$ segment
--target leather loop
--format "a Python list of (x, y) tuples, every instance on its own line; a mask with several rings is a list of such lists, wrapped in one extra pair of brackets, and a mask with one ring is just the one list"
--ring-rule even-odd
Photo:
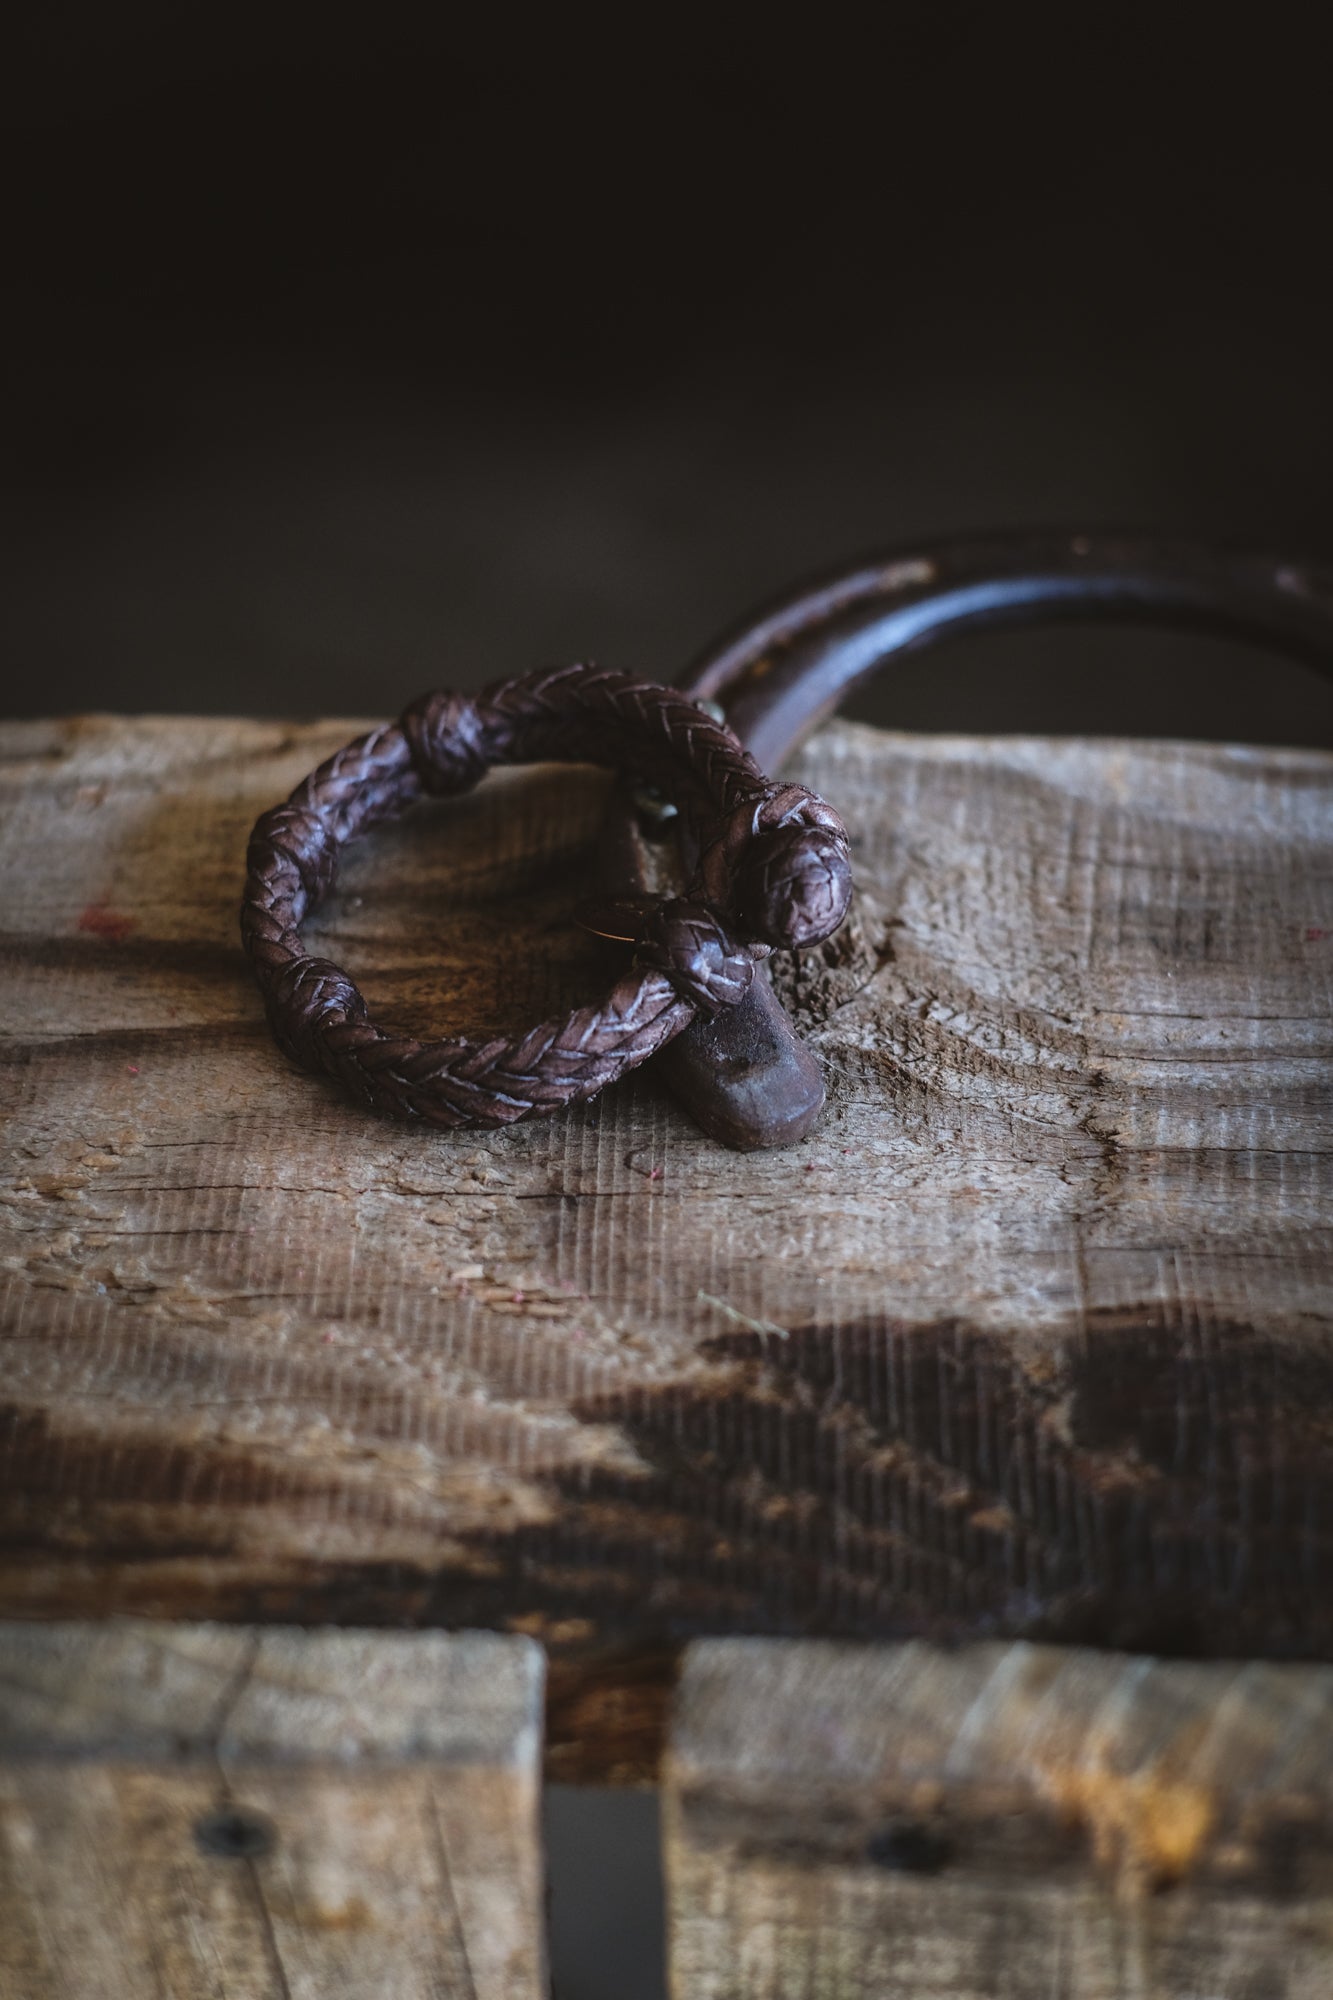
[[(679, 1034), (699, 1012), (711, 1016), (737, 1003), (751, 985), (754, 965), (775, 944), (796, 948), (831, 933), (846, 913), (851, 887), (845, 830), (830, 807), (800, 786), (773, 786), (727, 727), (677, 691), (583, 665), (500, 682), (474, 700), (445, 692), (422, 696), (398, 723), (378, 729), (340, 750), (255, 825), (240, 925), (279, 1045), (303, 1068), (327, 1071), (377, 1111), (445, 1126), (502, 1125), (593, 1096)], [(540, 760), (601, 762), (661, 785), (699, 825), (703, 861), (689, 898), (663, 906), (647, 922), (636, 965), (599, 1005), (538, 1026), (517, 1040), (463, 1038), (424, 1043), (375, 1025), (356, 986), (339, 967), (304, 953), (299, 926), (333, 884), (340, 845), (399, 815), (424, 793), (457, 793), (476, 783), (491, 764)]]

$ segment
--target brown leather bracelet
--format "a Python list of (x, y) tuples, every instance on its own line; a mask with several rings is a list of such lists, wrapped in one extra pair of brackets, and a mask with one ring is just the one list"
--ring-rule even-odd
[[(797, 950), (830, 935), (844, 918), (852, 892), (847, 835), (834, 811), (803, 786), (771, 783), (728, 728), (678, 691), (592, 667), (573, 666), (501, 682), (473, 698), (445, 692), (423, 696), (400, 719), (347, 745), (255, 824), (240, 924), (278, 1044), (300, 1067), (328, 1072), (374, 1110), (447, 1127), (503, 1125), (591, 1097), (652, 1055), (694, 1020), (737, 1004), (749, 987), (755, 965), (775, 945)], [(424, 795), (465, 792), (493, 765), (537, 760), (606, 764), (659, 786), (690, 819), (700, 859), (684, 898), (645, 907), (639, 918), (636, 962), (601, 1004), (540, 1025), (518, 1040), (455, 1038), (426, 1044), (375, 1025), (356, 986), (339, 967), (304, 951), (299, 926), (332, 886), (340, 847), (403, 812)]]

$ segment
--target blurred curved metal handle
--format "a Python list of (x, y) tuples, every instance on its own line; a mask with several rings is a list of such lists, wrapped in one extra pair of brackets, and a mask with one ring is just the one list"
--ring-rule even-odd
[(1333, 572), (1271, 557), (1194, 544), (1125, 536), (1022, 533), (946, 540), (859, 563), (786, 596), (707, 649), (681, 680), (688, 694), (722, 704), (730, 724), (765, 769), (774, 769), (857, 686), (895, 659), (968, 631), (1064, 620), (1107, 620), (1187, 627), (1256, 641), (1333, 676)]
[[(1128, 536), (1017, 533), (979, 538), (953, 538), (864, 561), (791, 593), (725, 636), (697, 660), (680, 682), (692, 698), (720, 703), (729, 723), (764, 768), (773, 772), (848, 693), (893, 660), (966, 631), (1062, 620), (1103, 620), (1174, 625), (1249, 639), (1333, 675), (1333, 572), (1293, 562), (1197, 544)], [(695, 1023), (654, 1061), (704, 1129), (739, 1150), (790, 1143), (809, 1132), (823, 1104), (822, 1075), (765, 980), (716, 1023)]]

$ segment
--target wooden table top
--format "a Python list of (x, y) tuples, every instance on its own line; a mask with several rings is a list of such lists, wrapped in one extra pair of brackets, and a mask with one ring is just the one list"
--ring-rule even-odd
[[(797, 773), (836, 803), (853, 831), (859, 900), (845, 932), (776, 979), (828, 1068), (829, 1108), (796, 1150), (738, 1157), (702, 1137), (646, 1071), (587, 1107), (501, 1134), (443, 1134), (381, 1124), (286, 1065), (269, 1041), (235, 923), (248, 825), (356, 725), (85, 717), (0, 731), (5, 1137), (0, 1236), (0, 1612), (494, 1627), (539, 1636), (553, 1651), (554, 1736), (586, 1770), (626, 1766), (679, 1645), (693, 1634), (1020, 1636), (1190, 1654), (1333, 1656), (1333, 756), (1198, 745), (898, 736), (837, 723), (803, 752)], [(317, 937), (358, 979), (375, 1011), (421, 1031), (531, 1024), (606, 981), (599, 949), (572, 926), (605, 793), (596, 773), (549, 768), (498, 774), (468, 799), (421, 812), (352, 853)]]

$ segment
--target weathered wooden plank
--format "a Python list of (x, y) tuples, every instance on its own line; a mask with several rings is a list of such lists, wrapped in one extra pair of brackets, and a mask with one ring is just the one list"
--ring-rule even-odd
[(1322, 2000), (1333, 1988), (1333, 1669), (1265, 1664), (1181, 1663), (1015, 1643), (942, 1651), (920, 1642), (881, 1647), (723, 1639), (688, 1649), (664, 1774), (672, 1991), (687, 2000), (976, 2000), (1057, 1994), (1064, 2000)]
[[(236, 940), (236, 902), (248, 823), (354, 726), (92, 719), (10, 727), (0, 767), (6, 1129), (0, 1251), (0, 1605), (11, 1611), (504, 1626), (541, 1635), (560, 1659), (600, 1662), (587, 1687), (561, 1667), (554, 1756), (645, 1770), (675, 1645), (694, 1632), (1009, 1634), (1182, 1652), (1333, 1657), (1333, 1147), (1333, 758), (1202, 746), (899, 737), (838, 724), (803, 753), (800, 774), (838, 803), (853, 830), (860, 896), (847, 931), (780, 979), (828, 1067), (831, 1106), (819, 1131), (795, 1152), (734, 1156), (698, 1135), (647, 1074), (577, 1112), (498, 1135), (440, 1135), (374, 1122), (277, 1057)], [(498, 773), (471, 798), (422, 813), (352, 854), (321, 934), (382, 1012), (422, 1027), (517, 1025), (596, 989), (606, 967), (568, 919), (594, 854), (602, 786), (592, 773)]]
[(303, 1633), (287, 1629), (127, 1623), (0, 1625), (0, 1992), (17, 2000), (156, 1994), (191, 2000), (241, 1994), (287, 2000), (353, 2000), (353, 1996), (535, 2000), (545, 1989), (538, 1803), (543, 1661), (532, 1642), (489, 1635)]

